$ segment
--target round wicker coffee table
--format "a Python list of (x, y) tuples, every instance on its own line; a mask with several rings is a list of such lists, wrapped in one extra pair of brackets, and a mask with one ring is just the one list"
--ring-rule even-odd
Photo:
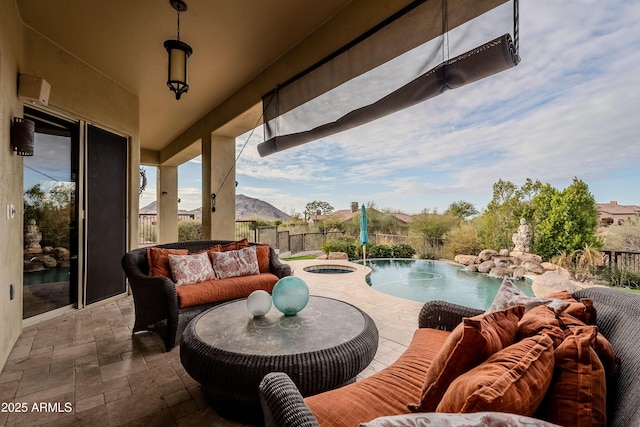
[(347, 303), (330, 298), (311, 296), (308, 305), (295, 316), (285, 316), (274, 308), (263, 318), (253, 318), (246, 308), (246, 299), (237, 300), (214, 307), (202, 313), (191, 322), (184, 331), (180, 347), (181, 361), (186, 371), (196, 380), (202, 384), (202, 389), (210, 405), (221, 415), (241, 421), (262, 421), (262, 413), (257, 386), (268, 372), (285, 372), (290, 376), (305, 397), (332, 389), (355, 380), (356, 375), (372, 361), (378, 346), (378, 332), (374, 322), (366, 313)]

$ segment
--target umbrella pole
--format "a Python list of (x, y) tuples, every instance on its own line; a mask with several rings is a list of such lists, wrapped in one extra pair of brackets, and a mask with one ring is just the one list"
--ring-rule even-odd
[(363, 265), (367, 266), (366, 265), (366, 244), (363, 244), (363, 248), (362, 246), (363, 252)]

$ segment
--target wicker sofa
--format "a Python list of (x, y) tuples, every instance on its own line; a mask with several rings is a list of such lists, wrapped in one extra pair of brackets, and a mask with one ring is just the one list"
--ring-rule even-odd
[[(165, 277), (149, 277), (148, 247), (131, 250), (122, 257), (122, 267), (129, 281), (133, 295), (135, 311), (135, 320), (133, 332), (147, 330), (157, 332), (163, 338), (167, 352), (179, 343), (183, 330), (194, 317), (205, 310), (228, 300), (247, 296), (254, 290), (265, 289), (265, 279), (258, 276), (269, 275), (267, 288), (272, 287), (279, 278), (291, 275), (291, 269), (289, 265), (281, 263), (273, 248), (269, 247), (269, 260), (268, 273), (254, 276), (241, 277), (243, 284), (242, 289), (237, 289), (233, 292), (225, 292), (218, 296), (212, 296), (204, 303), (187, 307), (181, 307), (175, 284), (171, 278)], [(203, 240), (171, 243), (153, 246), (153, 248), (174, 249), (186, 249), (190, 253), (196, 253), (218, 245), (222, 246), (235, 243), (228, 240)], [(229, 279), (219, 279), (215, 284), (222, 284)], [(255, 288), (250, 284), (255, 282)], [(253, 242), (249, 245), (258, 245)]]
[[(607, 380), (606, 405), (607, 426), (622, 427), (640, 425), (640, 325), (640, 296), (625, 291), (609, 288), (597, 287), (576, 291), (573, 295), (574, 299), (590, 298), (597, 312), (596, 323), (599, 332), (610, 341), (617, 359), (617, 370), (614, 377)], [(266, 425), (270, 427), (312, 427), (321, 425), (311, 409), (317, 396), (305, 398), (299, 394), (295, 385), (287, 376), (281, 373), (271, 373), (264, 378), (260, 386), (260, 393)], [(408, 402), (418, 399), (423, 378), (415, 379), (416, 373), (424, 373), (423, 369), (412, 369), (410, 365), (428, 357), (429, 348), (416, 349), (413, 342), (398, 360), (385, 369), (362, 381), (325, 393), (325, 400), (334, 401), (336, 407), (327, 409), (335, 412), (335, 418), (340, 418), (349, 406), (341, 403), (350, 399), (348, 387), (356, 387), (374, 377), (392, 376), (395, 383), (405, 381), (407, 389), (413, 389), (414, 396), (407, 398)], [(462, 318), (477, 315), (481, 311), (443, 302), (427, 302), (418, 317), (419, 328), (431, 328), (434, 348), (442, 344), (435, 330), (452, 331)], [(385, 396), (402, 394), (403, 390), (393, 389), (383, 390), (377, 380), (371, 396)], [(373, 408), (381, 403), (373, 397), (366, 402)], [(419, 418), (419, 414), (401, 415), (404, 419)], [(372, 419), (362, 419), (348, 424), (368, 423)], [(385, 417), (388, 426), (405, 424), (392, 424), (393, 418)]]

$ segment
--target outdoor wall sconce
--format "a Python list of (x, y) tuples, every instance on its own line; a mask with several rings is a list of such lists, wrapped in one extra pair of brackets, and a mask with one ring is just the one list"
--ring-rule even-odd
[(13, 151), (20, 156), (33, 156), (34, 152), (34, 144), (35, 122), (27, 119), (16, 117), (10, 131), (10, 141)]
[(188, 58), (192, 53), (192, 48), (187, 44), (180, 40), (180, 13), (187, 10), (187, 4), (182, 0), (169, 0), (171, 5), (177, 12), (177, 36), (176, 40), (165, 40), (164, 46), (168, 53), (168, 77), (167, 84), (170, 90), (174, 92), (177, 100), (179, 100), (182, 94), (187, 92), (189, 88), (187, 77), (187, 62)]

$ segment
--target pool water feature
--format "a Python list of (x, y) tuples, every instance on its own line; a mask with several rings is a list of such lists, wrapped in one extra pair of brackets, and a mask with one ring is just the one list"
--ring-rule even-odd
[[(483, 310), (490, 306), (498, 290), (503, 279), (482, 274), (467, 271), (459, 265), (446, 262), (427, 260), (393, 259), (372, 259), (366, 261), (366, 265), (372, 270), (367, 279), (367, 283), (376, 290), (392, 295), (416, 301), (423, 302), (441, 300)], [(519, 289), (529, 296), (534, 296), (531, 285), (523, 281), (519, 280), (514, 282)]]
[(315, 265), (313, 266), (305, 267), (303, 270), (310, 273), (321, 274), (340, 274), (351, 273), (357, 270), (352, 267), (340, 265)]

